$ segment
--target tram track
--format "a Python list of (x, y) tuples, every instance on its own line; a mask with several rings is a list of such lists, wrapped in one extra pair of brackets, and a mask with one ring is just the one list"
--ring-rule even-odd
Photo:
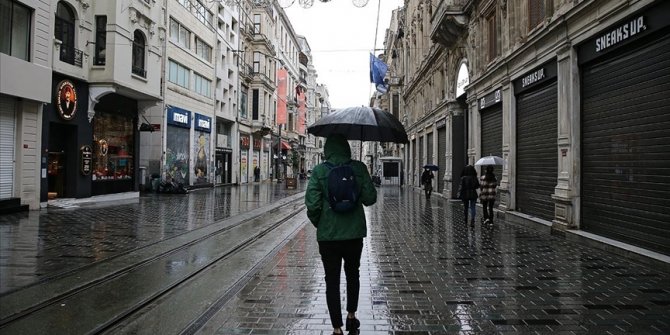
[[(52, 278), (47, 281), (0, 296), (0, 334), (91, 334), (121, 331), (123, 323), (129, 320), (139, 320), (138, 315), (145, 314), (169, 296), (171, 291), (193, 282), (224, 261), (277, 231), (290, 220), (294, 226), (304, 222), (304, 218), (295, 216), (304, 209), (301, 196), (284, 198), (272, 206), (266, 206), (253, 213), (249, 212), (166, 240), (160, 241)], [(193, 320), (184, 320), (186, 328)]]

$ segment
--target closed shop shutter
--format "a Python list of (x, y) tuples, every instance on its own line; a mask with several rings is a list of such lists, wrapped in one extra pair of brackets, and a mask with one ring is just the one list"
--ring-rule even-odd
[(425, 163), (423, 149), (424, 145), (424, 138), (422, 135), (419, 139), (418, 147), (419, 155), (419, 160), (418, 165), (420, 169)]
[(502, 107), (500, 103), (498, 105), (485, 110), (481, 112), (481, 156), (486, 156), (493, 155), (502, 157)]
[(584, 67), (582, 82), (583, 91), (582, 120), (581, 223), (584, 230), (670, 255), (670, 211), (666, 203), (670, 197), (670, 111), (670, 36), (666, 34), (662, 38), (597, 64)]
[(516, 210), (542, 219), (551, 221), (554, 217), (554, 205), (551, 196), (557, 183), (557, 88), (556, 81), (543, 88), (517, 96), (517, 124), (516, 139), (517, 143), (516, 164)]
[(443, 127), (438, 130), (438, 159), (437, 159), (440, 170), (436, 173), (436, 177), (438, 186), (438, 192), (442, 192), (444, 189), (444, 174), (446, 170), (446, 136), (447, 132), (446, 131), (447, 127)]
[(4, 96), (0, 96), (0, 199), (11, 198), (13, 195), (13, 188), (14, 154), (15, 143), (16, 109), (15, 99)]

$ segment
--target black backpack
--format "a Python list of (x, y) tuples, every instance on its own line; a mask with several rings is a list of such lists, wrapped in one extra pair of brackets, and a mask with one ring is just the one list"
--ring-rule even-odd
[(358, 201), (360, 191), (358, 187), (353, 169), (351, 165), (351, 161), (346, 162), (346, 163), (335, 165), (329, 162), (324, 163), (329, 169), (327, 174), (328, 192), (327, 196), (331, 209), (336, 212), (349, 212), (356, 208)]

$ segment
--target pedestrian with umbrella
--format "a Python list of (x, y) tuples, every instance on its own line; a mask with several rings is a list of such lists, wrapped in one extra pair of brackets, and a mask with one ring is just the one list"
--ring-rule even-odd
[(432, 180), (434, 177), (434, 175), (432, 171), (436, 171), (439, 169), (436, 165), (430, 164), (426, 164), (428, 165), (424, 165), (424, 171), (421, 176), (421, 182), (424, 187), (424, 192), (427, 200), (429, 200), (432, 193), (433, 188), (432, 185)]
[(487, 165), (485, 174), (481, 176), (480, 181), (480, 191), (479, 198), (482, 204), (483, 210), (483, 223), (493, 225), (493, 206), (495, 201), (496, 195), (497, 181), (496, 177), (494, 173), (494, 165)]
[[(314, 167), (306, 189), (305, 200), (308, 218), (317, 229), (317, 240), (325, 274), (326, 288), (326, 299), (331, 323), (334, 329), (332, 334), (342, 334), (342, 325), (351, 334), (359, 334), (360, 322), (356, 317), (360, 287), (359, 272), (363, 241), (367, 234), (365, 216), (363, 206), (370, 206), (375, 203), (377, 194), (366, 166), (360, 161), (351, 159), (351, 150), (347, 140), (372, 141), (408, 143), (407, 135), (401, 123), (391, 114), (375, 108), (361, 106), (342, 109), (327, 115), (308, 127), (308, 133), (327, 138), (324, 148), (325, 162)], [(353, 185), (356, 190), (352, 208), (348, 211), (341, 211), (332, 196), (334, 190), (346, 185)], [(340, 277), (343, 260), (347, 289), (346, 323), (343, 324), (340, 299)], [(340, 183), (333, 182), (331, 177), (345, 170), (350, 172), (353, 182), (348, 178), (342, 178)]]

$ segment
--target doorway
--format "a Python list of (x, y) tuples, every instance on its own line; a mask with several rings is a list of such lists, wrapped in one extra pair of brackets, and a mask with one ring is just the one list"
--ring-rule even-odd
[(77, 127), (75, 126), (51, 123), (49, 131), (49, 139), (47, 169), (47, 181), (48, 199), (68, 197), (74, 197), (76, 188), (75, 182), (77, 142)]

